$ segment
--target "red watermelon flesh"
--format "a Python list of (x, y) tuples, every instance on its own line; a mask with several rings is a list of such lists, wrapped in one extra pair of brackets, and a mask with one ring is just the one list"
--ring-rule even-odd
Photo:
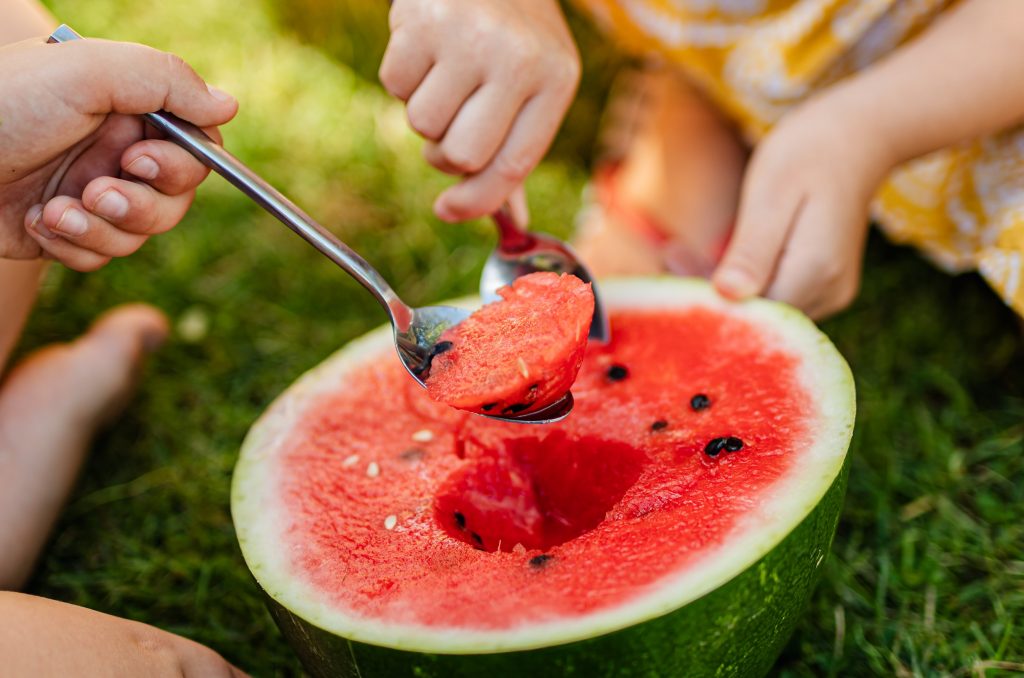
[(434, 399), (456, 408), (478, 413), (511, 415), (530, 412), (554, 403), (569, 391), (582, 362), (594, 308), (594, 298), (590, 285), (571, 275), (540, 272), (517, 278), (512, 285), (498, 290), (501, 300), (484, 306), (443, 336), (441, 341), (450, 341), (452, 347), (434, 357), (427, 381), (428, 394)]
[(646, 460), (644, 453), (630, 446), (590, 437), (570, 438), (561, 430), (546, 436), (507, 439), (498, 449), (482, 450), (445, 480), (435, 498), (435, 518), (451, 536), (488, 551), (512, 551), (518, 543), (528, 549), (546, 549), (570, 540), (597, 526), (604, 518), (607, 511), (639, 477)]
[[(649, 594), (662, 578), (696, 564), (744, 525), (744, 518), (796, 463), (820, 413), (800, 381), (800, 359), (765, 329), (721, 310), (698, 307), (672, 310), (621, 311), (611, 314), (613, 343), (589, 348), (575, 385), (576, 408), (568, 420), (534, 431), (456, 411), (430, 400), (384, 349), (347, 373), (343, 387), (320, 394), (278, 444), (273, 474), (282, 520), (280, 533), (270, 537), (286, 555), (290, 576), (308, 586), (318, 600), (357, 619), (418, 627), (500, 630), (601, 612)], [(708, 454), (709, 443), (735, 437), (743, 449)]]

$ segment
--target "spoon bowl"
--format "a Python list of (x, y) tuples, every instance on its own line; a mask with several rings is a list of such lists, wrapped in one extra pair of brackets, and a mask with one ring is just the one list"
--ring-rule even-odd
[[(431, 306), (412, 309), (411, 321), (405, 329), (401, 329), (399, 323), (394, 324), (395, 343), (404, 367), (415, 380), (425, 387), (433, 358), (449, 348), (441, 338), (444, 333), (466, 319), (470, 314), (468, 310), (447, 306)], [(551, 404), (533, 411), (511, 415), (497, 415), (479, 414), (488, 418), (516, 423), (535, 424), (553, 423), (566, 418), (573, 408), (574, 400), (571, 393), (566, 393), (563, 397)]]
[(590, 340), (606, 344), (610, 338), (610, 330), (606, 313), (601, 302), (597, 285), (593, 276), (567, 243), (547, 234), (525, 231), (515, 223), (507, 204), (491, 215), (499, 231), (499, 243), (485, 263), (480, 280), (480, 294), (485, 303), (498, 300), (497, 290), (512, 283), (516, 278), (532, 273), (540, 272), (569, 273), (591, 285), (595, 301), (594, 313), (588, 336)]

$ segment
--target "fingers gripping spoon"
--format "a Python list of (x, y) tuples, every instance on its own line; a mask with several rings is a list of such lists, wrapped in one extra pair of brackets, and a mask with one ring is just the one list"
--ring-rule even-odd
[[(393, 328), (396, 347), (404, 367), (415, 380), (424, 387), (432, 359), (437, 352), (436, 345), (444, 332), (468, 317), (469, 311), (445, 306), (411, 307), (403, 302), (383, 277), (364, 259), (209, 137), (199, 128), (166, 112), (157, 112), (144, 115), (146, 120), (270, 213), (363, 285), (385, 309)], [(520, 415), (480, 415), (504, 421), (519, 423), (550, 423), (566, 417), (574, 404), (570, 393), (543, 409)], [(71, 27), (62, 24), (48, 39), (52, 44), (82, 39)]]

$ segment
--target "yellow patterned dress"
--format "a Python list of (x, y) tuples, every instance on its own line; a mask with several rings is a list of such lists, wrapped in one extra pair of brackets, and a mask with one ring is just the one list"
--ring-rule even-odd
[[(641, 54), (655, 54), (684, 70), (724, 112), (735, 120), (751, 142), (763, 136), (786, 111), (815, 92), (877, 60), (917, 34), (954, 0), (575, 0), (628, 49)], [(894, 241), (916, 245), (941, 267), (952, 272), (977, 269), (1010, 307), (1024, 315), (1024, 130), (1018, 127), (991, 137), (945, 149), (897, 168), (882, 187), (872, 204), (873, 217)]]

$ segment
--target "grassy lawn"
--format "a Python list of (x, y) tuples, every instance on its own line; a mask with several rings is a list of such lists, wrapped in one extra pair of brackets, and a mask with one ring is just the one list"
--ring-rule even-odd
[[(282, 388), (345, 342), (385, 320), (382, 313), (360, 287), (218, 179), (207, 183), (186, 223), (134, 256), (89, 276), (53, 269), (21, 350), (71, 337), (102, 309), (129, 300), (149, 300), (174, 319), (176, 337), (151, 363), (139, 398), (122, 422), (101, 439), (31, 587), (32, 592), (152, 623), (208, 644), (256, 675), (294, 675), (299, 667), (270, 620), (236, 546), (229, 513), (229, 477), (241, 439), (250, 424)], [(1013, 316), (976, 276), (945, 277), (909, 252), (872, 239), (862, 295), (854, 308), (824, 326), (853, 367), (859, 390), (859, 414), (848, 500), (823, 580), (777, 671), (782, 676), (919, 675), (997, 676), (1024, 671), (1024, 343)], [(144, 3), (134, 0), (51, 0), (57, 15), (85, 34), (143, 41), (178, 52), (243, 102), (242, 114), (226, 131), (228, 146), (371, 259), (411, 303), (426, 302), (473, 291), (492, 237), (485, 223), (452, 228), (429, 215), (431, 199), (445, 183), (420, 161), (417, 141), (405, 130), (403, 111), (370, 81), (374, 34), (338, 42), (332, 56), (297, 39), (326, 40), (295, 12), (304, 3), (280, 3), (287, 11), (220, 0)], [(529, 184), (536, 227), (567, 236), (585, 177), (586, 149), (602, 85), (595, 80), (574, 115), (579, 124)], [(356, 54), (354, 71), (339, 61)]]

